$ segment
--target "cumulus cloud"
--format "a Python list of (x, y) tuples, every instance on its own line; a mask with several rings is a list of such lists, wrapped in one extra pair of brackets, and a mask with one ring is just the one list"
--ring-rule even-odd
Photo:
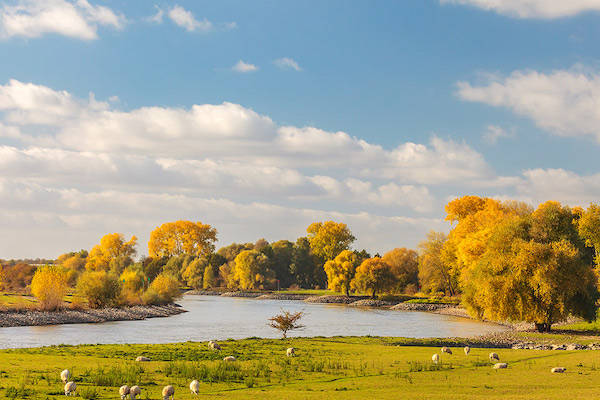
[(57, 34), (83, 40), (93, 40), (98, 38), (98, 27), (101, 26), (122, 29), (126, 23), (126, 18), (121, 14), (105, 6), (91, 4), (86, 0), (69, 1), (65, 0), (20, 0), (11, 5), (7, 4), (0, 7), (0, 38), (8, 38), (18, 36), (30, 38), (36, 38), (48, 34)]
[(249, 63), (244, 62), (243, 60), (239, 60), (232, 68), (233, 71), (243, 73), (254, 72), (258, 70), (259, 69), (256, 65)]
[(493, 11), (503, 15), (520, 18), (552, 19), (573, 16), (586, 11), (600, 11), (600, 0), (439, 0), (443, 4), (452, 4), (473, 6), (488, 11)]
[(482, 103), (497, 107), (505, 107), (520, 115), (530, 118), (538, 126), (560, 136), (591, 136), (600, 141), (600, 78), (599, 73), (586, 71), (581, 68), (574, 68), (570, 70), (559, 70), (548, 73), (533, 71), (516, 71), (506, 77), (489, 76), (483, 84), (475, 85), (468, 82), (458, 82), (458, 96), (463, 100)]
[(283, 58), (275, 59), (274, 63), (276, 66), (282, 69), (293, 69), (297, 71), (301, 71), (302, 69), (299, 65), (294, 59), (286, 57)]
[(205, 18), (202, 20), (197, 20), (191, 11), (185, 10), (182, 6), (176, 5), (169, 9), (168, 14), (169, 18), (177, 25), (181, 27), (190, 32), (198, 31), (205, 32), (209, 31), (213, 29), (213, 23)]

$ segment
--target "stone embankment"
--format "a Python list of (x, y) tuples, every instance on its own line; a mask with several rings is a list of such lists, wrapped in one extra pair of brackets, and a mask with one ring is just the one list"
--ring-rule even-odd
[(226, 292), (221, 294), (220, 296), (225, 297), (231, 297), (250, 298), (257, 298), (263, 295), (261, 294), (263, 293), (255, 292), (249, 292), (233, 291), (231, 292)]
[(326, 295), (321, 296), (312, 296), (305, 299), (304, 301), (308, 303), (314, 303), (335, 304), (350, 304), (360, 300), (369, 299), (365, 296), (348, 296)]
[(364, 299), (362, 300), (355, 301), (349, 304), (349, 306), (358, 307), (375, 307), (388, 308), (396, 303), (388, 301), (373, 299)]
[(0, 312), (0, 327), (34, 326), (85, 323), (98, 323), (112, 321), (120, 321), (143, 320), (149, 318), (166, 317), (187, 312), (179, 306), (174, 304), (159, 306), (137, 306), (118, 308), (109, 308), (94, 310), (76, 310), (46, 311), (29, 310), (17, 311), (8, 311)]
[(301, 294), (285, 294), (271, 293), (269, 294), (265, 294), (258, 297), (257, 296), (257, 300), (304, 300), (310, 297), (311, 297), (311, 295)]

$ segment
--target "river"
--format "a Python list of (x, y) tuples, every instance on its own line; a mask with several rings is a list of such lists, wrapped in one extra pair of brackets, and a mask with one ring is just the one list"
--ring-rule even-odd
[(301, 311), (306, 313), (301, 322), (306, 328), (291, 332), (288, 336), (395, 336), (419, 338), (430, 337), (468, 337), (506, 330), (504, 326), (474, 321), (468, 319), (429, 313), (348, 307), (343, 305), (305, 303), (301, 301), (264, 300), (211, 296), (186, 295), (179, 303), (189, 312), (165, 318), (155, 318), (139, 321), (123, 321), (94, 324), (78, 324), (0, 328), (0, 348), (12, 348), (31, 347), (64, 344), (129, 343), (167, 343), (189, 341), (223, 340), (228, 338), (239, 339), (253, 336), (271, 338), (280, 337), (279, 333), (267, 325), (268, 319), (282, 310)]

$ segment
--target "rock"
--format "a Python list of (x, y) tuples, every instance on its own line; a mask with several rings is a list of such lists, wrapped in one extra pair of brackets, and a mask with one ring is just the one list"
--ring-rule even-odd
[(360, 300), (350, 303), (349, 306), (364, 307), (383, 307), (390, 306), (393, 304), (392, 302), (374, 299), (362, 299), (364, 300)]
[(220, 296), (225, 297), (232, 297), (251, 298), (255, 298), (259, 297), (263, 294), (262, 293), (256, 292), (248, 292), (237, 291), (233, 292), (226, 292), (220, 295)]
[(567, 350), (567, 346), (563, 344), (561, 345), (552, 345), (552, 349), (555, 350)]
[(327, 295), (322, 296), (312, 296), (304, 300), (305, 302), (312, 303), (340, 304), (349, 304), (354, 302), (358, 300), (367, 299), (369, 298), (365, 296), (345, 296)]

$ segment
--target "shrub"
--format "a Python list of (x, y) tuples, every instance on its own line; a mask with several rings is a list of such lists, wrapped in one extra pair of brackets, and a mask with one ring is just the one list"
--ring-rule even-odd
[(291, 330), (304, 328), (304, 326), (297, 323), (302, 317), (304, 313), (300, 311), (295, 313), (292, 313), (288, 311), (282, 311), (282, 313), (275, 316), (269, 319), (269, 326), (281, 331), (284, 339), (287, 337), (287, 332)]
[(103, 270), (97, 271), (85, 271), (79, 278), (76, 289), (77, 294), (87, 299), (90, 308), (100, 308), (115, 305), (117, 299), (120, 294), (121, 287), (117, 277)]
[[(145, 294), (145, 298), (149, 298), (151, 296), (155, 297), (154, 301), (150, 302), (152, 304), (163, 304), (170, 303), (181, 296), (181, 293), (179, 289), (179, 281), (173, 276), (166, 273), (159, 274), (150, 286), (148, 293)], [(155, 296), (152, 292), (155, 292)]]
[(32, 294), (37, 298), (40, 304), (40, 308), (44, 310), (55, 310), (59, 308), (62, 303), (62, 299), (66, 293), (68, 286), (66, 273), (62, 268), (55, 266), (45, 266), (38, 268), (33, 277), (31, 285)]

